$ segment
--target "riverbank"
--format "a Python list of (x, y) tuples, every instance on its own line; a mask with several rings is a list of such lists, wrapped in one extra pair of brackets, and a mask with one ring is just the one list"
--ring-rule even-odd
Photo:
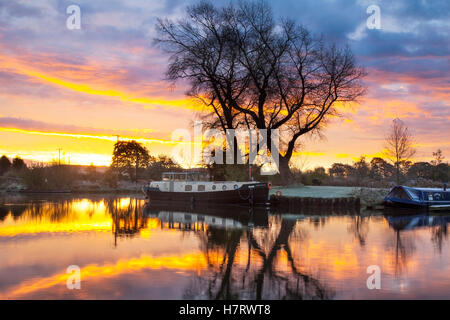
[(117, 185), (117, 187), (111, 187), (106, 185), (102, 185), (95, 183), (91, 183), (84, 181), (82, 183), (78, 183), (77, 185), (66, 188), (50, 188), (30, 189), (26, 188), (23, 184), (17, 183), (13, 183), (0, 185), (0, 193), (6, 193), (10, 194), (14, 193), (23, 194), (30, 194), (49, 193), (56, 194), (61, 193), (84, 194), (117, 194), (142, 193), (141, 189), (144, 183), (137, 183), (126, 181), (120, 181)]
[[(377, 188), (349, 187), (325, 186), (293, 186), (289, 187), (274, 187), (270, 192), (270, 196), (280, 194), (284, 197), (310, 198), (317, 199), (332, 199), (355, 198), (359, 199), (362, 208), (376, 209), (382, 206), (384, 197), (388, 193), (389, 189)], [(42, 193), (57, 194), (63, 193), (80, 194), (141, 194), (142, 184), (138, 184), (127, 182), (121, 182), (117, 188), (113, 188), (104, 186), (92, 185), (78, 186), (69, 190), (27, 190), (23, 188), (14, 188), (0, 189), (0, 193), (15, 194), (38, 194)]]
[(356, 198), (360, 199), (361, 208), (368, 208), (375, 209), (383, 205), (384, 198), (390, 189), (378, 188), (352, 187), (324, 186), (293, 186), (291, 187), (275, 187), (270, 191), (270, 195), (280, 194), (284, 197), (313, 198), (329, 199), (344, 198)]

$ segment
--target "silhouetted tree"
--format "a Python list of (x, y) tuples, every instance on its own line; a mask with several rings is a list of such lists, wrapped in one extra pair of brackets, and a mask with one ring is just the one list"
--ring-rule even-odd
[(364, 178), (368, 178), (370, 170), (368, 165), (364, 156), (362, 156), (358, 161), (354, 162), (353, 167), (354, 168), (353, 173), (356, 179), (357, 186), (358, 185), (360, 185)]
[(331, 178), (346, 178), (350, 176), (351, 174), (352, 168), (350, 165), (339, 163), (334, 163), (329, 169), (329, 174)]
[(24, 160), (19, 157), (17, 157), (13, 159), (12, 165), (12, 169), (19, 171), (27, 168), (26, 164), (25, 164)]
[(140, 170), (141, 169), (147, 168), (150, 162), (150, 156), (146, 148), (137, 142), (133, 140), (134, 141), (120, 141), (116, 142), (114, 146), (113, 157), (111, 167), (116, 168), (121, 174), (125, 173), (129, 176), (132, 181), (136, 181)]
[(433, 152), (434, 161), (433, 159), (431, 162), (431, 164), (435, 166), (436, 166), (442, 163), (445, 158), (442, 153), (442, 151), (443, 150), (439, 149), (435, 152)]
[(395, 168), (389, 163), (383, 159), (379, 157), (375, 157), (371, 160), (370, 165), (370, 176), (372, 179), (379, 180), (390, 178), (394, 173)]
[(8, 171), (11, 167), (11, 163), (9, 159), (4, 155), (0, 158), (0, 175), (2, 175)]
[(413, 137), (407, 126), (405, 125), (403, 121), (397, 118), (393, 120), (391, 128), (386, 138), (385, 145), (386, 153), (390, 160), (391, 159), (395, 166), (396, 170), (396, 183), (400, 184), (401, 169), (402, 165), (414, 155), (416, 151), (413, 145)]
[[(306, 28), (297, 25), (294, 21), (286, 19), (275, 20), (271, 9), (267, 3), (262, 1), (252, 2), (244, 1), (220, 9), (208, 2), (203, 1), (196, 5), (188, 7), (187, 18), (173, 22), (169, 20), (159, 19), (157, 26), (159, 37), (156, 41), (170, 54), (170, 63), (166, 74), (171, 81), (184, 80), (189, 82), (190, 86), (187, 94), (199, 100), (210, 113), (203, 119), (208, 121), (208, 126), (225, 130), (243, 127), (249, 127), (268, 130), (267, 139), (271, 141), (271, 129), (279, 129), (281, 138), (279, 154), (281, 179), (283, 184), (289, 183), (292, 177), (289, 162), (299, 142), (299, 137), (309, 133), (317, 132), (324, 127), (330, 115), (337, 115), (336, 104), (356, 101), (365, 91), (361, 81), (366, 72), (356, 64), (350, 48), (340, 49), (334, 45), (325, 45), (321, 39), (314, 38)], [(269, 151), (276, 153), (269, 144)]]
[(448, 182), (448, 180), (450, 176), (450, 166), (446, 163), (443, 162), (445, 158), (443, 154), (441, 149), (438, 149), (437, 151), (433, 153), (434, 160), (431, 161), (431, 164), (434, 166), (433, 169), (432, 179), (436, 181)]
[(411, 179), (412, 178), (432, 179), (433, 171), (433, 167), (430, 163), (426, 162), (416, 162), (418, 163), (414, 163), (409, 169), (408, 171), (408, 175)]
[(151, 158), (151, 161), (149, 166), (146, 171), (146, 176), (151, 179), (156, 180), (157, 180), (161, 179), (162, 173), (165, 172), (169, 171), (173, 172), (180, 171), (183, 169), (169, 157), (164, 155), (159, 155), (159, 156), (155, 158)]
[(433, 180), (435, 181), (448, 182), (450, 177), (450, 167), (448, 163), (441, 163), (433, 167)]

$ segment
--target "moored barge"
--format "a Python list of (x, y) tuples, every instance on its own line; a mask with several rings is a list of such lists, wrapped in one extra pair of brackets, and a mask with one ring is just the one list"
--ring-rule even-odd
[(390, 190), (389, 194), (384, 199), (386, 205), (391, 207), (410, 208), (415, 208), (433, 210), (450, 210), (450, 192), (445, 185), (443, 189), (435, 188), (415, 188), (404, 186), (396, 186)]
[(248, 205), (268, 205), (269, 190), (270, 184), (263, 182), (248, 181), (244, 182), (232, 181), (206, 181), (205, 177), (199, 172), (167, 172), (162, 174), (162, 181), (153, 181), (143, 187), (143, 192), (151, 203), (157, 202), (172, 203), (209, 204)]

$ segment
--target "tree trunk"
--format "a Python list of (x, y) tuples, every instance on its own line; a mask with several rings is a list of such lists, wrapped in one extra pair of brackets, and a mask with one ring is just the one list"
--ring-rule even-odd
[(292, 183), (293, 181), (293, 176), (289, 166), (289, 159), (285, 157), (280, 157), (279, 160), (279, 167), (281, 182), (282, 185), (288, 185)]
[(400, 185), (400, 165), (398, 161), (396, 164), (396, 184), (399, 185)]

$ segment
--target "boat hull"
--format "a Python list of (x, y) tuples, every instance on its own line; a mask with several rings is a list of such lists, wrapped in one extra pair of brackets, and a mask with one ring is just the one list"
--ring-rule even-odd
[(430, 203), (428, 202), (421, 202), (417, 201), (417, 202), (409, 200), (397, 199), (393, 199), (387, 198), (384, 202), (386, 207), (397, 208), (410, 209), (440, 211), (446, 211), (450, 210), (450, 202), (446, 201)]
[(155, 188), (144, 188), (143, 192), (151, 203), (179, 203), (202, 204), (227, 204), (250, 205), (266, 205), (268, 202), (269, 189), (266, 183), (257, 183), (249, 185), (245, 185), (238, 189), (221, 191), (207, 192), (165, 192)]

